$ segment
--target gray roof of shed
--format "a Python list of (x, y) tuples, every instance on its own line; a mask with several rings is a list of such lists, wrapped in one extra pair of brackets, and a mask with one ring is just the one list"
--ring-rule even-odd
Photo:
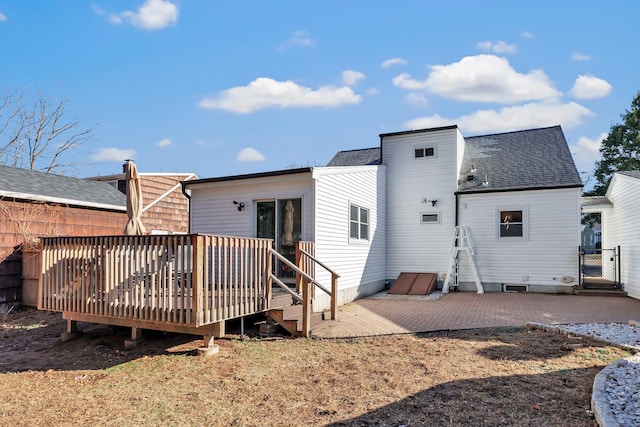
[[(542, 128), (473, 137), (465, 137), (465, 151), (459, 179), (459, 193), (466, 193), (573, 187), (582, 187), (583, 183), (578, 172), (560, 126)], [(481, 184), (486, 175), (488, 185)], [(475, 165), (476, 173), (470, 172)], [(473, 174), (473, 180), (468, 179)]]
[(330, 161), (327, 165), (328, 167), (337, 166), (350, 166), (373, 165), (380, 164), (380, 150), (378, 146), (373, 148), (368, 148), (342, 151), (338, 152)]
[(0, 165), (0, 197), (6, 197), (20, 199), (31, 200), (97, 208), (119, 210), (126, 210), (126, 196), (111, 185), (107, 183), (75, 178)]

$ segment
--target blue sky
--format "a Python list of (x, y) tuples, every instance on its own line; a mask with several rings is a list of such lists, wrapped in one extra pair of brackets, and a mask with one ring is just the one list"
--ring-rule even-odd
[(22, 89), (54, 99), (68, 98), (67, 117), (78, 120), (80, 128), (93, 128), (93, 139), (72, 157), (89, 166), (79, 170), (79, 177), (119, 173), (123, 159), (134, 158), (141, 172), (195, 172), (202, 178), (326, 164), (338, 150), (378, 146), (380, 133), (455, 124), (468, 136), (561, 124), (580, 171), (592, 172), (600, 140), (628, 107), (640, 87), (636, 28), (640, 18), (640, 1), (465, 1), (453, 2), (403, 1), (283, 1), (107, 0), (91, 2), (61, 0), (41, 1), (0, 0), (0, 81), (3, 89)]

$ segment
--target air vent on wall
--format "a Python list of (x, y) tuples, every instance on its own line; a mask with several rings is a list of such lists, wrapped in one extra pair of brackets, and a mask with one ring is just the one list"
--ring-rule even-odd
[(503, 284), (503, 292), (528, 292), (528, 285), (521, 285)]

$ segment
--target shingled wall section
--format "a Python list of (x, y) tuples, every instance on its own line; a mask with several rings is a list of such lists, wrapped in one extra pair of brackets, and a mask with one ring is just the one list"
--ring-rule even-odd
[(21, 293), (22, 257), (21, 249), (25, 241), (42, 236), (82, 236), (121, 235), (126, 224), (127, 218), (126, 212), (111, 211), (55, 205), (5, 199), (0, 201), (0, 313), (6, 312), (11, 306), (19, 303), (22, 297)]

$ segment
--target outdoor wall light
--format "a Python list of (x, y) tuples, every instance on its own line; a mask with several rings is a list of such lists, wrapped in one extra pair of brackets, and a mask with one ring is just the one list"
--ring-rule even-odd
[(245, 203), (243, 202), (238, 202), (234, 200), (233, 203), (235, 205), (237, 205), (237, 209), (238, 211), (242, 211), (244, 209), (245, 205)]

